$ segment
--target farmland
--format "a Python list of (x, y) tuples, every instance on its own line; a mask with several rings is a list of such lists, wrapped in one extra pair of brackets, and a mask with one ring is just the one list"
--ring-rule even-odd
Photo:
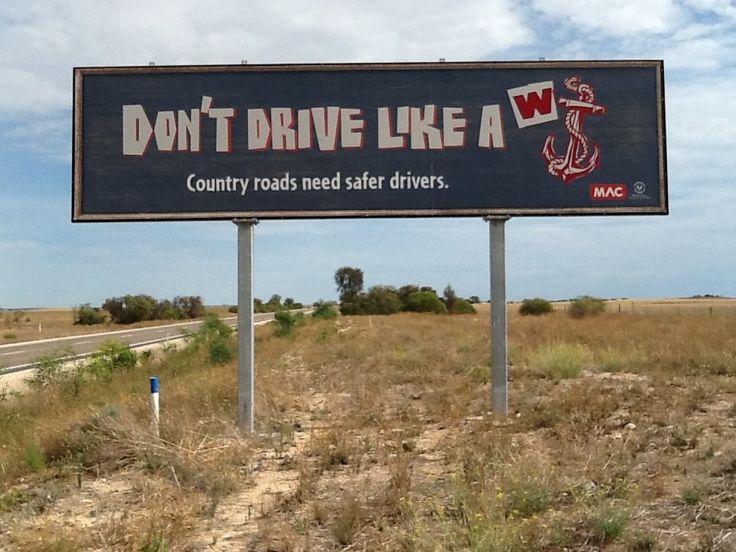
[[(508, 419), (489, 416), (489, 327), (487, 306), (475, 315), (398, 314), (304, 321), (290, 337), (276, 337), (271, 327), (258, 328), (256, 340), (256, 438), (239, 438), (235, 424), (235, 362), (212, 363), (201, 345), (139, 360), (138, 366), (79, 387), (63, 379), (24, 394), (0, 393), (0, 548), (10, 550), (216, 550), (295, 551), (320, 550), (625, 551), (736, 550), (736, 319), (721, 301), (693, 312), (683, 310), (699, 303), (664, 303), (648, 310), (611, 306), (598, 318), (571, 319), (560, 303), (550, 316), (522, 317), (511, 307), (509, 325), (510, 386)], [(151, 430), (148, 412), (147, 380), (154, 372), (162, 382), (160, 439)]]

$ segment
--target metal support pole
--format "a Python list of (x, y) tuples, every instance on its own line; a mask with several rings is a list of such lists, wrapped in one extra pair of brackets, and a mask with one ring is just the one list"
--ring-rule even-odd
[(508, 416), (508, 381), (507, 358), (507, 324), (505, 262), (505, 224), (509, 217), (488, 217), (484, 220), (489, 221), (491, 289), (491, 371), (492, 393), (492, 413), (495, 415)]
[(241, 433), (253, 434), (254, 430), (254, 327), (253, 278), (253, 229), (258, 221), (254, 219), (234, 221), (238, 229), (238, 346), (239, 350), (238, 359), (238, 426)]

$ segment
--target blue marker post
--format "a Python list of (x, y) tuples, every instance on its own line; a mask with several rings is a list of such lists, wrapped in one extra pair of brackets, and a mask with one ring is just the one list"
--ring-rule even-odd
[(150, 379), (150, 390), (152, 418), (152, 424), (157, 437), (160, 435), (159, 430), (159, 404), (160, 382), (158, 377), (152, 376)]

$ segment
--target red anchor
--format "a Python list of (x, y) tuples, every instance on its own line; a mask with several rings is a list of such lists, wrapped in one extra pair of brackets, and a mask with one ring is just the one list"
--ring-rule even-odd
[(561, 178), (565, 183), (569, 183), (590, 173), (600, 165), (600, 150), (598, 145), (594, 145), (592, 153), (588, 159), (589, 151), (588, 139), (583, 133), (583, 127), (584, 117), (589, 114), (605, 114), (606, 108), (593, 103), (595, 99), (594, 89), (590, 86), (581, 82), (579, 77), (571, 77), (564, 80), (565, 87), (578, 94), (578, 99), (560, 98), (557, 103), (568, 109), (564, 125), (571, 136), (564, 156), (557, 156), (554, 147), (554, 134), (548, 135), (543, 148), (542, 154), (548, 162), (548, 173)]

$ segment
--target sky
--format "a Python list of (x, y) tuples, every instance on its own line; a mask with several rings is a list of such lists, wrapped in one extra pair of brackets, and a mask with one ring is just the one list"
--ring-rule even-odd
[[(124, 2), (80, 0), (3, 1), (0, 18), (0, 308), (70, 307), (86, 303), (100, 305), (107, 297), (144, 293), (160, 298), (199, 294), (207, 304), (234, 304), (237, 300), (237, 231), (232, 222), (71, 223), (72, 68), (89, 66), (269, 63), (487, 61), (664, 59), (669, 203), (669, 216), (514, 217), (506, 223), (506, 290), (510, 300), (537, 297), (560, 299), (586, 294), (609, 298), (681, 297), (702, 294), (736, 296), (736, 189), (734, 185), (736, 137), (736, 3), (728, 0), (569, 0), (562, 2), (535, 0), (434, 1), (354, 0), (273, 1), (131, 0)], [(458, 295), (489, 298), (489, 225), (479, 218), (262, 221), (254, 228), (254, 294), (263, 299), (275, 294), (305, 302), (337, 299), (333, 275), (340, 266), (362, 268), (366, 284), (452, 286)]]

